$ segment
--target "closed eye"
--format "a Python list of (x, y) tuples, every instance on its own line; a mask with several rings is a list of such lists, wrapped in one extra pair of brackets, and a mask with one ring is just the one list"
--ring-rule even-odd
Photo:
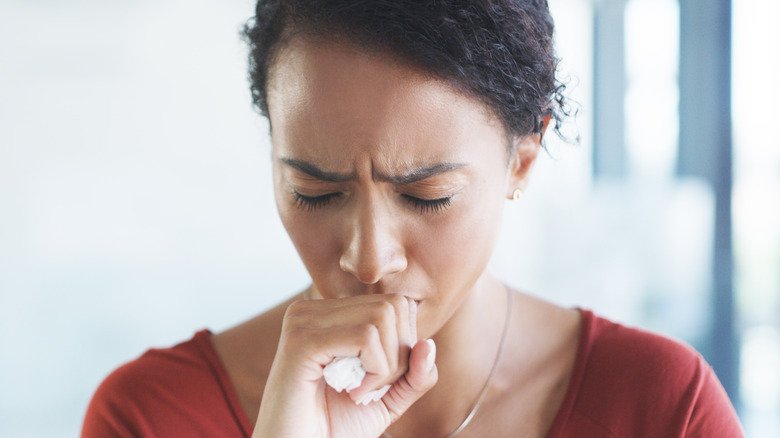
[[(447, 208), (451, 205), (452, 196), (435, 199), (424, 199), (405, 194), (401, 194), (402, 198), (410, 205), (421, 214), (430, 213), (438, 213)], [(325, 207), (343, 195), (338, 192), (315, 196), (310, 196), (304, 195), (296, 191), (292, 191), (297, 206), (307, 211), (312, 211), (319, 208)]]
[(402, 196), (408, 203), (422, 214), (427, 213), (438, 213), (450, 206), (451, 204), (452, 197), (445, 197), (431, 200), (423, 199), (404, 194)]
[(341, 193), (332, 193), (316, 196), (306, 196), (294, 190), (293, 194), (296, 204), (301, 208), (307, 211), (311, 211), (318, 208), (326, 206), (332, 201), (341, 196)]

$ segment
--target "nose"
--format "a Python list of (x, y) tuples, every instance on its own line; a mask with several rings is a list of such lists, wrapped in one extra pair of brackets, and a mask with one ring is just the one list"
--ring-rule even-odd
[(369, 206), (361, 209), (356, 209), (355, 219), (351, 222), (346, 243), (340, 259), (340, 266), (342, 270), (351, 274), (364, 284), (373, 284), (378, 282), (384, 277), (404, 270), (407, 266), (407, 260), (405, 256), (404, 249), (398, 235), (398, 230), (393, 229), (393, 219), (389, 212), (383, 212), (375, 206)]

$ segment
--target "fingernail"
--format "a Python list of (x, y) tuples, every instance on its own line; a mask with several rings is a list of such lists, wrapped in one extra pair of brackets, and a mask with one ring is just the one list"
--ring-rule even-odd
[(391, 386), (390, 385), (386, 385), (381, 388), (375, 391), (374, 392), (374, 396), (372, 399), (373, 401), (377, 401), (379, 400), (387, 393)]
[(436, 345), (432, 339), (427, 339), (426, 341), (429, 346), (429, 352), (426, 358), (426, 371), (429, 372), (432, 370), (435, 363), (436, 349)]
[(371, 392), (364, 394), (361, 398), (356, 401), (355, 402), (356, 405), (364, 405), (364, 406), (371, 402), (372, 396)]

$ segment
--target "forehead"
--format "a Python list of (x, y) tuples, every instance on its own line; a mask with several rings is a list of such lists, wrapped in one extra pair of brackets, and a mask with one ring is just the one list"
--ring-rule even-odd
[(339, 157), (369, 150), (391, 157), (411, 150), (424, 161), (460, 154), (465, 146), (484, 147), (486, 143), (496, 143), (493, 147), (502, 148), (504, 131), (501, 125), (480, 102), (464, 95), (448, 84), (385, 54), (368, 53), (351, 45), (295, 37), (283, 48), (269, 73), (268, 98), (274, 148), (282, 148), (299, 156), (321, 159), (325, 151), (338, 152)]

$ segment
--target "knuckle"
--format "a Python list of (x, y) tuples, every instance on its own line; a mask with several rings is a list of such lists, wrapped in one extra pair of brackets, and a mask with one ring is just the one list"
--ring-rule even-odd
[(407, 304), (407, 300), (406, 299), (403, 295), (399, 294), (390, 294), (388, 295), (389, 299), (388, 302), (392, 304), (395, 307), (399, 307), (403, 306)]
[(315, 317), (315, 320), (317, 315), (322, 312), (315, 306), (312, 306), (311, 303), (304, 301), (295, 301), (286, 308), (283, 319), (283, 323), (288, 324), (303, 324)]
[(287, 318), (293, 317), (298, 315), (302, 312), (305, 307), (305, 301), (301, 300), (292, 302), (286, 309), (284, 317)]

